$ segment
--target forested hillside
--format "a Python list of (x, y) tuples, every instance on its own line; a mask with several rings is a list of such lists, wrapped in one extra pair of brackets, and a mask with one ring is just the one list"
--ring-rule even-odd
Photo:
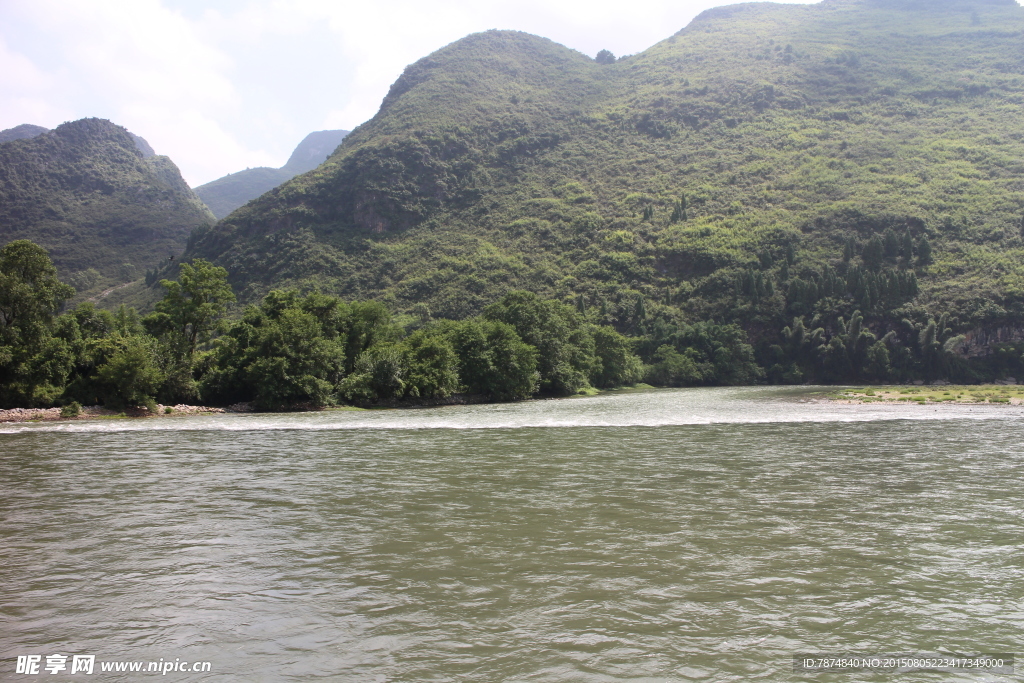
[(344, 130), (325, 130), (311, 133), (304, 138), (293, 152), (285, 165), (280, 168), (261, 167), (251, 168), (225, 176), (195, 188), (196, 193), (219, 219), (226, 216), (239, 207), (299, 174), (315, 169), (335, 150), (348, 132)]
[(947, 313), (960, 330), (1019, 324), (1024, 294), (1022, 234), (1024, 173), (1024, 10), (1014, 2), (828, 0), (818, 5), (743, 4), (706, 11), (680, 32), (640, 54), (604, 64), (535, 35), (498, 31), (471, 35), (411, 65), (392, 87), (377, 116), (351, 134), (324, 166), (281, 187), (198, 235), (192, 252), (226, 267), (244, 300), (254, 300), (272, 286), (315, 284), (342, 295), (379, 298), (403, 310), (424, 303), (435, 316), (459, 318), (476, 313), (510, 288), (524, 288), (600, 310), (628, 332), (642, 298), (648, 319), (736, 320), (757, 337), (773, 336), (797, 314), (827, 321), (859, 309), (879, 332)]
[(27, 238), (47, 249), (64, 278), (80, 292), (91, 292), (144, 277), (146, 271), (154, 271), (184, 249), (191, 230), (214, 223), (215, 218), (185, 183), (173, 162), (165, 156), (154, 155), (148, 144), (122, 127), (101, 119), (84, 119), (64, 124), (51, 131), (0, 143), (0, 243)]

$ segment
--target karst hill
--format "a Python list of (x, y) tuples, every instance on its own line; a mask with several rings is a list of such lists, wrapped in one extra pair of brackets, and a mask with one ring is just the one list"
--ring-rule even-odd
[(215, 217), (187, 186), (175, 164), (166, 156), (155, 155), (147, 142), (108, 120), (91, 118), (65, 123), (51, 131), (30, 124), (12, 129), (9, 139), (0, 143), (0, 244), (27, 238), (47, 249), (63, 277), (81, 292), (92, 292), (141, 278), (147, 270), (155, 270), (182, 252), (193, 229), (214, 223)]
[(856, 309), (880, 327), (946, 313), (962, 327), (1019, 325), (1024, 299), (1024, 117), (1024, 10), (1012, 1), (827, 0), (817, 5), (739, 4), (710, 10), (642, 54), (599, 61), (537, 36), (504, 30), (470, 35), (410, 65), (392, 87), (375, 118), (353, 131), (327, 161), (196, 234), (189, 253), (225, 265), (243, 299), (251, 300), (274, 286), (316, 287), (350, 297), (378, 297), (400, 311), (426, 306), (434, 316), (461, 317), (474, 313), (509, 289), (524, 288), (600, 310), (625, 326), (642, 300), (648, 317), (736, 320), (755, 335), (774, 335), (796, 315), (848, 316)]

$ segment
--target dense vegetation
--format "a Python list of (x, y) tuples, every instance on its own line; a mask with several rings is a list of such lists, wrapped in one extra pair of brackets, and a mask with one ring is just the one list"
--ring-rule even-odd
[[(57, 273), (44, 249), (23, 239), (0, 249), (0, 408), (102, 403), (115, 408), (156, 407), (156, 403), (201, 402), (218, 406), (247, 401), (264, 410), (322, 407), (339, 403), (367, 405), (405, 401), (441, 401), (460, 393), (498, 401), (523, 399), (537, 394), (562, 396), (645, 381), (663, 386), (870, 379), (886, 381), (946, 377), (974, 379), (1024, 370), (1024, 344), (1002, 344), (987, 358), (970, 360), (959, 353), (964, 338), (953, 336), (946, 316), (919, 327), (908, 321), (904, 336), (891, 332), (880, 338), (869, 332), (859, 311), (832, 329), (808, 328), (799, 315), (768, 349), (770, 367), (761, 366), (741, 326), (715, 323), (675, 324), (649, 314), (644, 298), (636, 298), (628, 320), (633, 336), (625, 336), (606, 323), (607, 312), (587, 308), (582, 297), (572, 306), (525, 291), (510, 291), (476, 316), (461, 320), (431, 320), (425, 307), (394, 317), (380, 301), (347, 302), (329, 294), (273, 290), (232, 321), (225, 316), (235, 298), (225, 270), (201, 259), (180, 265), (178, 279), (160, 282), (164, 295), (151, 314), (141, 318), (134, 309), (101, 310), (89, 301), (59, 313), (75, 290), (57, 280)], [(822, 275), (827, 298), (876, 281), (898, 289), (901, 276), (861, 274), (843, 281), (828, 271)], [(755, 296), (762, 283), (756, 275), (745, 284)], [(875, 291), (869, 284), (863, 295), (868, 302)]]
[(195, 188), (195, 193), (210, 209), (218, 219), (224, 218), (236, 209), (297, 175), (315, 169), (335, 150), (349, 131), (341, 130), (327, 130), (309, 133), (295, 149), (286, 164), (280, 168), (261, 167), (251, 168), (225, 176)]
[[(187, 186), (175, 165), (166, 157), (153, 155), (147, 143), (119, 126), (101, 119), (85, 119), (61, 125), (52, 131), (0, 143), (0, 243), (27, 238), (47, 248), (67, 281), (80, 291), (89, 292), (142, 278), (147, 270), (154, 271), (184, 249), (191, 229), (213, 223), (213, 216)], [(37, 127), (21, 126), (33, 134)]]
[(0, 143), (15, 140), (32, 138), (49, 131), (44, 127), (31, 124), (22, 124), (11, 128), (0, 131)]
[[(681, 354), (701, 334), (724, 340), (734, 333), (751, 346), (768, 379), (788, 381), (887, 373), (882, 350), (897, 377), (947, 372), (926, 347), (960, 345), (961, 355), (991, 351), (988, 341), (1024, 339), (1024, 118), (1024, 10), (1011, 0), (910, 2), (894, 0), (828, 0), (818, 5), (739, 4), (705, 12), (684, 30), (639, 55), (595, 60), (546, 40), (522, 33), (495, 31), (469, 36), (411, 65), (393, 86), (376, 117), (353, 132), (325, 164), (252, 202), (212, 228), (198, 231), (188, 254), (225, 266), (242, 301), (258, 302), (273, 288), (313, 289), (351, 299), (374, 299), (401, 313), (459, 320), (475, 316), (513, 290), (528, 290), (586, 312), (589, 320), (646, 341), (641, 356), (673, 377), (696, 377)], [(828, 348), (827, 361), (806, 350)]]

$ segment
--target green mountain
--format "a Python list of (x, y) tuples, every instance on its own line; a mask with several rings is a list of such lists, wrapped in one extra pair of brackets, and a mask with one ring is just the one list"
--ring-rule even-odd
[(156, 268), (184, 249), (191, 229), (212, 224), (216, 220), (185, 183), (173, 162), (165, 156), (157, 156), (143, 139), (104, 119), (81, 119), (35, 135), (0, 143), (0, 244), (27, 238), (47, 249), (63, 278), (84, 294), (140, 278), (148, 270)]
[(309, 133), (296, 148), (286, 164), (280, 168), (260, 167), (248, 169), (228, 175), (195, 188), (195, 192), (211, 209), (218, 219), (223, 218), (238, 208), (297, 175), (315, 169), (335, 150), (349, 131), (341, 130), (327, 130)]
[(203, 257), (227, 268), (242, 300), (254, 301), (272, 287), (295, 286), (386, 302), (395, 309), (458, 319), (478, 312), (508, 290), (520, 288), (559, 298), (634, 334), (674, 320), (736, 321), (767, 346), (799, 315), (813, 325), (842, 331), (858, 309), (879, 335), (890, 329), (915, 340), (930, 318), (947, 314), (933, 342), (979, 327), (1013, 340), (1024, 336), (1024, 118), (1024, 10), (1011, 0), (826, 0), (818, 5), (739, 4), (706, 11), (679, 32), (638, 55), (597, 61), (541, 37), (503, 30), (470, 35), (410, 65), (392, 87), (375, 118), (353, 131), (324, 165), (277, 188), (196, 234), (186, 257)]
[(45, 127), (29, 124), (22, 124), (11, 128), (0, 131), (0, 143), (14, 140), (32, 138), (49, 131)]

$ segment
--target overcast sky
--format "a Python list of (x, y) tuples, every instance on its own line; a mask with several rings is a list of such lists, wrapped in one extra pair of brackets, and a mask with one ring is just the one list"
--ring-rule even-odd
[(87, 0), (0, 0), (0, 130), (26, 122), (52, 128), (63, 122), (92, 116), (110, 119), (147, 139), (157, 152), (172, 157), (192, 187), (251, 166), (282, 166), (295, 145), (311, 130), (350, 129), (374, 116), (385, 93), (406, 65), (467, 34), (493, 28), (522, 30), (543, 36), (592, 56), (602, 48), (619, 55), (636, 53), (675, 33), (705, 8), (730, 3), (726, 0), (529, 0), (482, 2), (467, 0), (361, 0)]

